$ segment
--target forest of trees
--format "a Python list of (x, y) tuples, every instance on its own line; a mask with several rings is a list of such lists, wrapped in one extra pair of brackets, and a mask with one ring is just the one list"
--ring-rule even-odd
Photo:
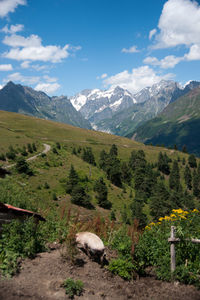
[[(131, 189), (131, 206), (128, 208), (131, 213), (131, 220), (129, 220), (126, 213), (127, 209), (126, 204), (123, 211), (121, 212), (122, 218), (126, 223), (133, 222), (136, 218), (139, 222), (139, 226), (143, 227), (147, 221), (147, 216), (144, 209), (146, 205), (149, 207), (149, 213), (152, 219), (155, 220), (170, 213), (172, 209), (182, 208), (185, 209), (192, 209), (195, 207), (194, 202), (195, 199), (200, 199), (200, 164), (198, 164), (194, 155), (192, 154), (188, 156), (188, 162), (184, 157), (181, 162), (180, 158), (173, 160), (164, 152), (160, 152), (156, 163), (152, 164), (147, 161), (143, 150), (133, 151), (127, 161), (122, 161), (119, 159), (117, 146), (113, 144), (108, 152), (101, 150), (98, 161), (96, 162), (91, 148), (81, 149), (73, 152), (78, 155), (85, 161), (94, 166), (96, 166), (103, 170), (108, 181), (120, 188), (125, 189), (128, 185)], [(81, 184), (77, 173), (72, 165), (68, 179), (66, 191), (71, 194), (73, 203), (87, 207), (91, 207), (90, 197), (87, 194), (87, 182)], [(111, 209), (112, 205), (108, 198), (108, 188), (104, 179), (101, 176), (93, 185), (93, 189), (96, 194), (97, 204), (106, 209)], [(185, 171), (181, 177), (180, 173), (180, 168)], [(79, 198), (76, 194), (80, 194)]]

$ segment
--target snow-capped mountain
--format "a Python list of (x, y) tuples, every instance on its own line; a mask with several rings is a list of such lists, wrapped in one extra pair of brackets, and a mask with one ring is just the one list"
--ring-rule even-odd
[(96, 121), (111, 117), (115, 113), (124, 109), (127, 109), (133, 105), (137, 101), (130, 92), (120, 87), (116, 87), (111, 89), (103, 91), (99, 89), (88, 90), (84, 90), (80, 93), (70, 98), (71, 102), (76, 109), (81, 112), (82, 115), (92, 123), (95, 125)]
[(128, 91), (122, 88), (118, 87), (103, 91), (98, 89), (90, 90), (85, 90), (75, 96), (70, 98), (71, 102), (78, 111), (91, 123), (93, 128), (97, 130), (108, 132), (119, 135), (127, 135), (148, 120), (154, 117), (159, 113), (170, 103), (174, 101), (195, 87), (198, 83), (192, 81), (184, 87), (182, 87), (176, 82), (169, 80), (162, 80), (162, 81), (144, 89), (133, 95)]

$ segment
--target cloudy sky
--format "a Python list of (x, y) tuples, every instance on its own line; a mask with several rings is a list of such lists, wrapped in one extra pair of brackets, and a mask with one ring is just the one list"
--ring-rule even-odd
[(24, 0), (0, 0), (0, 87), (4, 86), (9, 80), (21, 84), (30, 86), (37, 90), (42, 90), (50, 95), (73, 95), (85, 88), (99, 88), (104, 89), (118, 85), (129, 90), (134, 93), (163, 79), (172, 79), (184, 84), (190, 80), (200, 80), (200, 1), (186, 0), (150, 0), (144, 1), (134, 0)]

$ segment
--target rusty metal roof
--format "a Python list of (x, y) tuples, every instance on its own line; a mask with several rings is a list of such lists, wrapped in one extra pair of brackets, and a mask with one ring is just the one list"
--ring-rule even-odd
[(10, 211), (19, 215), (27, 215), (35, 217), (42, 221), (46, 221), (45, 220), (42, 216), (37, 213), (27, 210), (12, 206), (13, 205), (7, 204), (0, 202), (0, 211), (7, 212), (9, 212)]

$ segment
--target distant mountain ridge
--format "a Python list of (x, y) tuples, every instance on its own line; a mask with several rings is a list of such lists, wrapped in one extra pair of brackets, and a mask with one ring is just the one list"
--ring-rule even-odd
[(79, 110), (84, 117), (89, 120), (92, 125), (93, 129), (111, 133), (113, 134), (130, 137), (135, 129), (147, 121), (153, 118), (164, 109), (167, 105), (186, 93), (193, 88), (199, 85), (199, 83), (192, 81), (183, 88), (176, 82), (169, 80), (163, 80), (158, 83), (150, 87), (146, 87), (139, 92), (133, 95), (128, 91), (122, 88), (118, 87), (103, 91), (98, 89), (90, 90), (85, 90), (70, 98), (70, 100), (76, 109)]
[(91, 129), (91, 125), (73, 106), (68, 98), (64, 96), (58, 97), (50, 97), (41, 91), (36, 91), (29, 87), (18, 84), (17, 85), (10, 81), (0, 91), (0, 110), (10, 111), (33, 116), (40, 118), (61, 122), (84, 128)]
[(141, 142), (148, 144), (152, 143), (154, 145), (159, 144), (163, 144), (166, 146), (173, 147), (175, 143), (180, 150), (185, 144), (190, 153), (193, 153), (200, 156), (200, 141), (199, 137), (200, 127), (200, 87), (199, 83), (194, 85), (199, 87), (197, 87), (191, 90), (186, 94), (175, 101), (171, 103), (156, 117), (137, 128), (133, 134), (134, 139)]

